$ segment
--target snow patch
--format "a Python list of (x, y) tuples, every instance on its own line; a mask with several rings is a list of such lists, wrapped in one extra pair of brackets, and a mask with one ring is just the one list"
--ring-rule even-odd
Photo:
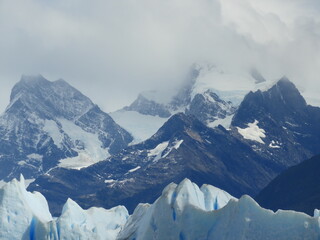
[(259, 121), (256, 120), (252, 123), (248, 123), (248, 128), (245, 128), (243, 129), (239, 127), (237, 127), (238, 131), (243, 137), (245, 139), (246, 139), (258, 142), (262, 144), (265, 144), (263, 140), (261, 139), (266, 137), (265, 132), (265, 130), (258, 127), (258, 125)]
[(177, 150), (183, 142), (183, 140), (180, 140), (176, 141), (174, 146), (172, 147)]
[(43, 156), (39, 154), (34, 153), (32, 154), (27, 155), (27, 157), (29, 160), (33, 160), (42, 161), (43, 157)]
[(280, 144), (281, 145), (282, 144), (277, 141), (272, 140), (270, 144), (269, 145), (270, 148), (281, 148)]
[(131, 173), (136, 171), (140, 169), (142, 167), (138, 166), (137, 167), (129, 170), (128, 173)]
[(105, 180), (104, 182), (109, 184), (112, 183), (116, 182), (118, 180), (111, 179), (107, 179), (109, 180)]
[(162, 143), (161, 143), (156, 146), (155, 148), (148, 151), (148, 157), (154, 157), (153, 161), (154, 160), (155, 161), (159, 160), (162, 156), (163, 151), (168, 147), (169, 141), (167, 141)]

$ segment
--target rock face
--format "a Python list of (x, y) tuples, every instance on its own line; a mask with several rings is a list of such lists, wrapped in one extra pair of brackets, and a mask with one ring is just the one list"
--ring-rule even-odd
[(5, 111), (0, 117), (0, 161), (1, 165), (0, 174), (0, 179), (10, 180), (22, 173), (28, 178), (34, 178), (57, 166), (62, 159), (70, 159), (63, 162), (63, 166), (79, 168), (107, 158), (111, 153), (115, 153), (127, 146), (128, 143), (132, 141), (131, 135), (115, 123), (109, 115), (100, 110), (98, 106), (92, 103), (91, 100), (78, 91), (63, 80), (51, 82), (40, 76), (23, 76), (19, 82), (13, 87), (10, 99), (10, 103)]
[(201, 94), (196, 94), (190, 103), (188, 108), (185, 110), (186, 114), (192, 115), (196, 116), (199, 120), (207, 125), (219, 119), (224, 119), (228, 116), (233, 114), (236, 110), (236, 109), (231, 102), (225, 102), (224, 100), (220, 99), (218, 95), (211, 90), (207, 90), (207, 91)]
[(307, 105), (306, 102), (292, 82), (290, 82), (287, 78), (283, 78), (268, 90), (264, 91), (251, 92), (245, 97), (233, 119), (231, 124), (242, 129), (248, 128), (248, 124), (256, 122), (258, 127), (264, 131), (265, 135), (262, 139), (265, 144), (257, 144), (258, 148), (263, 152), (276, 151), (274, 161), (282, 170), (288, 167), (299, 163), (303, 160), (307, 159), (316, 154), (320, 153), (319, 142), (320, 144), (320, 108)]
[[(152, 202), (168, 183), (180, 181), (186, 177), (191, 179), (199, 185), (208, 182), (233, 193), (233, 195), (238, 196), (245, 192), (254, 194), (274, 177), (274, 170), (267, 165), (268, 159), (264, 158), (254, 151), (251, 147), (234, 136), (232, 131), (228, 131), (222, 127), (215, 129), (208, 128), (194, 117), (180, 113), (172, 116), (156, 134), (146, 141), (128, 148), (104, 161), (79, 171), (56, 168), (45, 175), (40, 176), (28, 189), (40, 191), (45, 195), (49, 202), (53, 213), (58, 214), (61, 209), (61, 204), (66, 200), (68, 196), (74, 199), (83, 207), (88, 207), (93, 205), (106, 207), (121, 204), (127, 206), (131, 212), (139, 202)], [(233, 149), (228, 152), (224, 149)]]
[[(307, 106), (292, 83), (282, 79), (269, 90), (262, 92), (249, 93), (240, 106), (234, 117), (229, 131), (221, 126), (210, 128), (205, 125), (194, 116), (180, 113), (173, 116), (149, 139), (139, 144), (131, 146), (108, 159), (78, 171), (57, 168), (40, 177), (30, 186), (31, 190), (41, 191), (46, 197), (54, 214), (59, 214), (62, 206), (68, 196), (74, 199), (85, 208), (95, 205), (109, 208), (118, 204), (124, 204), (131, 212), (139, 202), (152, 202), (165, 186), (171, 182), (178, 182), (187, 177), (199, 185), (206, 183), (212, 184), (229, 192), (236, 197), (246, 194), (254, 196), (283, 170), (317, 153), (319, 149), (310, 145), (311, 140), (313, 146), (319, 145), (320, 141), (315, 120), (319, 116), (320, 109), (315, 107)], [(291, 101), (293, 95), (285, 94), (288, 90), (296, 97)], [(310, 131), (310, 126), (314, 126), (314, 131)], [(282, 109), (280, 113), (275, 107)], [(295, 155), (291, 156), (290, 151)]]
[(304, 212), (310, 215), (314, 214), (314, 209), (320, 208), (320, 189), (319, 184), (320, 178), (319, 174), (320, 168), (320, 155), (318, 155), (286, 170), (273, 180), (256, 196), (256, 201), (264, 207), (275, 210), (284, 209), (294, 210)]
[(161, 104), (158, 103), (152, 100), (147, 99), (147, 98), (140, 94), (136, 100), (129, 106), (124, 108), (125, 111), (135, 111), (140, 113), (144, 115), (158, 116), (162, 118), (167, 118), (171, 116), (171, 114), (167, 109), (165, 105)]

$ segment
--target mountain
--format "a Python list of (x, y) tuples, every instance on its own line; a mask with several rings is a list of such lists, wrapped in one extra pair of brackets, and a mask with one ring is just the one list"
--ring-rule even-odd
[[(316, 154), (320, 154), (319, 142), (320, 144), (320, 108), (308, 105), (294, 84), (284, 77), (269, 89), (264, 91), (259, 90), (255, 92), (250, 92), (244, 99), (232, 120), (231, 125), (238, 128), (239, 133), (246, 139), (251, 142), (252, 147), (261, 152), (268, 154), (274, 154), (273, 161), (283, 170), (290, 166), (300, 163), (303, 160), (307, 159)], [(254, 134), (261, 135), (256, 139)]]
[[(191, 179), (198, 184), (209, 183), (224, 189), (236, 196), (240, 196), (244, 193), (249, 193), (253, 195), (265, 186), (275, 175), (274, 166), (269, 164), (270, 160), (261, 156), (253, 150), (251, 146), (234, 136), (234, 131), (228, 131), (221, 126), (215, 129), (209, 128), (194, 117), (180, 113), (173, 116), (149, 139), (139, 144), (128, 147), (118, 154), (112, 156), (106, 160), (79, 171), (57, 168), (37, 178), (35, 182), (30, 185), (28, 189), (42, 192), (48, 200), (53, 213), (58, 214), (61, 210), (62, 205), (68, 197), (76, 200), (81, 206), (86, 208), (93, 205), (106, 207), (108, 208), (117, 204), (122, 204), (132, 211), (139, 202), (152, 202), (165, 186), (171, 182), (178, 182), (187, 177)], [(225, 149), (232, 149), (231, 152)]]
[[(208, 68), (198, 65), (194, 65), (181, 85), (175, 90), (173, 95), (169, 95), (164, 92), (158, 91), (150, 91), (139, 94), (136, 100), (130, 105), (110, 114), (118, 123), (135, 137), (135, 142), (137, 143), (147, 139), (155, 133), (169, 117), (179, 112), (193, 115), (209, 127), (214, 127), (222, 123), (225, 127), (229, 127), (232, 116), (236, 110), (236, 106), (232, 101), (239, 98), (238, 93), (242, 99), (245, 92), (237, 91), (219, 91), (203, 83), (199, 80)], [(141, 130), (135, 126), (139, 126), (141, 121), (149, 127), (144, 130), (145, 134), (140, 134)], [(212, 71), (219, 71), (214, 68)]]
[(51, 82), (39, 75), (37, 76), (23, 76), (20, 81), (13, 87), (9, 105), (0, 117), (0, 162), (2, 167), (0, 170), (0, 179), (9, 180), (18, 176), (21, 172), (29, 179), (34, 178), (41, 174), (45, 173), (58, 165), (69, 168), (80, 168), (89, 165), (106, 158), (112, 153), (115, 153), (127, 146), (132, 140), (131, 135), (115, 123), (111, 117), (105, 113), (87, 97), (63, 80), (59, 80)]
[(153, 100), (148, 99), (141, 94), (140, 94), (136, 100), (129, 106), (124, 108), (123, 110), (128, 111), (135, 111), (144, 115), (157, 116), (161, 117), (162, 118), (167, 118), (171, 116), (171, 113), (165, 108), (167, 107), (162, 104), (160, 104), (156, 102)]
[(186, 178), (178, 184), (171, 183), (165, 187), (161, 194), (153, 204), (139, 204), (130, 217), (125, 207), (119, 206), (108, 210), (94, 207), (86, 210), (82, 209), (77, 203), (70, 199), (64, 204), (62, 214), (56, 218), (52, 218), (45, 198), (38, 192), (31, 193), (26, 191), (23, 176), (19, 182), (15, 179), (0, 188), (0, 238), (4, 240), (21, 239), (29, 240), (38, 239), (58, 240), (63, 239), (104, 239), (108, 240), (137, 239), (249, 239), (320, 239), (319, 216), (311, 217), (302, 213), (291, 211), (279, 211), (275, 213), (262, 208), (252, 199), (248, 196), (243, 196), (238, 200), (226, 192), (213, 186), (204, 184), (201, 188)]
[(312, 215), (315, 209), (320, 207), (320, 188), (318, 183), (320, 180), (319, 172), (320, 168), (320, 155), (317, 155), (301, 163), (286, 170), (278, 176), (265, 187), (256, 197), (256, 201), (264, 207), (275, 210), (280, 209), (284, 209), (300, 211)]
[[(52, 212), (56, 215), (61, 211), (62, 205), (69, 196), (74, 199), (83, 207), (87, 208), (94, 205), (110, 208), (118, 204), (124, 204), (131, 212), (139, 202), (152, 202), (165, 186), (171, 182), (180, 182), (186, 177), (200, 185), (206, 183), (212, 184), (227, 191), (238, 198), (245, 193), (254, 196), (282, 171), (291, 166), (320, 151), (315, 147), (320, 141), (315, 120), (319, 116), (320, 109), (306, 105), (304, 99), (300, 96), (298, 91), (290, 81), (282, 79), (269, 89), (264, 91), (251, 92), (247, 95), (234, 116), (231, 125), (228, 130), (221, 126), (211, 128), (205, 125), (194, 116), (181, 113), (173, 115), (152, 137), (145, 141), (131, 146), (103, 161), (78, 171), (66, 169), (56, 168), (38, 178), (29, 186), (29, 190), (36, 190), (42, 192), (48, 200)], [(285, 93), (289, 90), (293, 95)]]

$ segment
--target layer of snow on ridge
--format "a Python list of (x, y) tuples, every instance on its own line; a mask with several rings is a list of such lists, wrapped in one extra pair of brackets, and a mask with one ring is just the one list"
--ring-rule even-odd
[(207, 126), (211, 128), (214, 128), (218, 126), (218, 125), (222, 125), (225, 129), (229, 129), (232, 121), (232, 119), (234, 115), (235, 114), (227, 116), (223, 119), (220, 118), (214, 121), (211, 121), (207, 122)]
[(168, 141), (161, 143), (156, 146), (155, 148), (148, 151), (148, 157), (155, 157), (154, 160), (155, 161), (159, 160), (161, 157), (164, 150), (168, 147), (169, 141)]
[(253, 123), (249, 123), (247, 128), (244, 129), (237, 127), (239, 133), (246, 139), (259, 142), (260, 143), (264, 144), (264, 141), (260, 138), (264, 138), (266, 137), (265, 132), (265, 130), (258, 127), (258, 125), (259, 121), (255, 120)]
[(134, 140), (132, 144), (136, 143), (141, 142), (149, 138), (154, 134), (155, 134), (160, 127), (167, 121), (167, 118), (161, 118), (157, 116), (154, 116), (144, 115), (134, 111), (128, 111), (120, 110), (109, 114), (114, 120), (119, 125), (126, 130), (133, 136)]
[(52, 120), (45, 120), (44, 123), (43, 129), (46, 133), (47, 132), (54, 142), (55, 145), (60, 148), (63, 141), (63, 135), (60, 131), (59, 127), (58, 127), (56, 122)]
[(61, 160), (59, 165), (60, 167), (69, 168), (79, 169), (93, 164), (99, 161), (105, 160), (110, 155), (107, 149), (101, 147), (102, 143), (99, 139), (98, 134), (95, 134), (84, 131), (83, 129), (72, 122), (65, 119), (59, 119), (59, 121), (62, 125), (63, 130), (71, 139), (74, 142), (80, 141), (84, 146), (84, 150), (78, 149), (74, 149), (80, 154), (76, 157), (68, 158)]

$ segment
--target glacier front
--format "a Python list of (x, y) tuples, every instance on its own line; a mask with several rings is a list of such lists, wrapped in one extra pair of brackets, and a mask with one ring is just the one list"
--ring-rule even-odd
[(50, 214), (46, 200), (39, 192), (29, 193), (25, 188), (24, 179), (21, 175), (20, 181), (15, 179), (0, 188), (0, 239), (21, 239), (25, 240), (42, 239), (52, 240), (67, 239), (96, 239), (115, 240), (174, 239), (184, 240), (205, 239), (283, 239), (320, 239), (320, 218), (317, 209), (314, 218), (303, 213), (291, 211), (279, 211), (275, 213), (270, 210), (262, 209), (251, 197), (244, 195), (238, 200), (226, 192), (210, 185), (204, 185), (200, 188), (194, 183), (187, 179), (178, 184), (171, 183), (163, 191), (161, 196), (152, 204), (139, 204), (130, 217), (125, 207), (120, 206), (107, 210), (95, 207), (85, 210), (72, 200), (68, 199), (59, 218), (53, 218)]

